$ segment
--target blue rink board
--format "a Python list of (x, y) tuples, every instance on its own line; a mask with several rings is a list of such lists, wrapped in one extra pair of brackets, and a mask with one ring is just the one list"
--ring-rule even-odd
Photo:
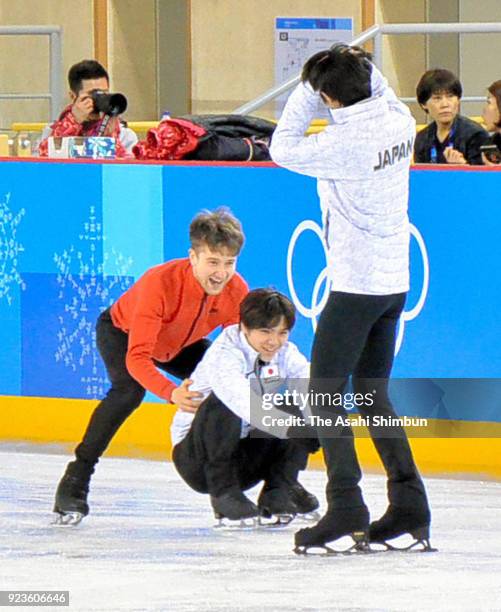
[[(278, 168), (219, 165), (144, 165), (20, 162), (0, 163), (0, 339), (5, 350), (0, 358), (0, 394), (87, 398), (99, 397), (108, 384), (94, 342), (93, 325), (100, 311), (107, 307), (149, 266), (188, 253), (188, 222), (201, 209), (228, 206), (242, 221), (247, 239), (238, 268), (251, 287), (271, 285), (291, 296), (291, 287), (287, 277), (287, 254), (292, 253), (291, 277), (299, 306), (311, 312), (314, 287), (325, 265), (315, 181)], [(405, 310), (416, 316), (404, 322), (394, 369), (395, 377), (495, 379), (501, 371), (501, 318), (498, 313), (501, 300), (501, 281), (497, 266), (501, 258), (501, 211), (497, 205), (501, 184), (501, 172), (412, 170), (411, 177), (410, 217), (415, 228), (411, 244), (411, 289)], [(462, 405), (456, 396), (453, 407), (441, 405), (439, 417), (501, 421), (498, 393), (484, 393), (480, 406)], [(308, 356), (313, 334), (312, 317), (300, 315), (292, 338)], [(429, 267), (429, 284), (419, 312), (412, 312), (422, 292), (426, 262)], [(291, 237), (300, 224), (304, 224), (292, 252)], [(401, 413), (413, 414), (412, 401), (398, 407)], [(320, 284), (320, 297), (326, 287)]]

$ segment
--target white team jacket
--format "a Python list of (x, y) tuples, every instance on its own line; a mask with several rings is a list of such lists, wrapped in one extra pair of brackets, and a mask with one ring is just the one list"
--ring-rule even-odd
[[(251, 423), (257, 426), (262, 423), (254, 423), (256, 417), (261, 416), (251, 411), (251, 379), (256, 378), (258, 353), (251, 347), (237, 324), (225, 328), (209, 348), (191, 376), (193, 383), (189, 390), (202, 392), (204, 399), (212, 392), (236, 415), (242, 420), (242, 438), (248, 434)], [(309, 363), (293, 343), (287, 342), (275, 355), (272, 361), (261, 369), (260, 374), (261, 391), (268, 393), (283, 392), (283, 378), (294, 382), (294, 388), (307, 392), (309, 373)], [(194, 418), (194, 414), (177, 410), (171, 426), (171, 436), (173, 445), (178, 444), (187, 434)], [(272, 427), (273, 434), (277, 436), (277, 429)], [(277, 411), (283, 418), (285, 413)], [(272, 410), (269, 414), (277, 414)]]
[(270, 152), (273, 160), (278, 164), (293, 171), (317, 178), (328, 257), (329, 274), (333, 290), (359, 294), (386, 295), (404, 292), (409, 289), (409, 225), (407, 213), (409, 171), (415, 134), (415, 122), (408, 108), (398, 100), (380, 72), (373, 66), (371, 84), (373, 97), (351, 106), (331, 110), (332, 123), (321, 133), (305, 137), (304, 133), (315, 115), (322, 98), (307, 84), (300, 83), (289, 98), (272, 140)]

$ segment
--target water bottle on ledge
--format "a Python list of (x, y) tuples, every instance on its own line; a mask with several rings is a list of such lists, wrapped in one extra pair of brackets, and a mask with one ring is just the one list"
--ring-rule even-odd
[(163, 110), (162, 112), (160, 121), (162, 121), (167, 120), (171, 118), (171, 114), (169, 110)]

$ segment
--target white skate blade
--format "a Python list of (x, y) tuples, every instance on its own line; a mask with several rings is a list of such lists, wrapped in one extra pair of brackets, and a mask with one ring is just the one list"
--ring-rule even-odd
[(277, 514), (270, 517), (259, 516), (258, 523), (260, 527), (273, 528), (278, 528), (286, 526), (293, 521), (296, 515), (294, 514)]
[(301, 514), (297, 514), (296, 517), (302, 521), (310, 523), (311, 522), (317, 522), (321, 519), (321, 515), (319, 511), (314, 511), (312, 512)]
[(214, 525), (214, 529), (223, 531), (228, 530), (252, 530), (257, 528), (259, 524), (257, 517), (253, 517), (241, 519), (233, 520), (224, 517), (216, 519), (218, 522)]
[(433, 547), (432, 548), (429, 538), (415, 538), (409, 534), (405, 534), (397, 538), (391, 540), (391, 544), (389, 541), (379, 542), (370, 542), (371, 549), (375, 552), (392, 552), (415, 553), (421, 552), (424, 553), (436, 552), (439, 550)]
[(329, 544), (301, 545), (296, 546), (292, 551), (298, 555), (309, 556), (335, 556), (368, 554), (376, 551), (371, 549), (366, 539), (356, 539), (352, 536), (347, 535), (340, 538), (334, 542)]
[(57, 513), (54, 521), (50, 524), (58, 526), (75, 526), (79, 524), (85, 516), (84, 513), (76, 512), (63, 513), (65, 514)]

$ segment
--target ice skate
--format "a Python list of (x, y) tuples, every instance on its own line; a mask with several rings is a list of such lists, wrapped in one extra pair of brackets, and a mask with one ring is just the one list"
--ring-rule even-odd
[(257, 526), (257, 518), (259, 514), (258, 507), (245, 496), (240, 490), (235, 488), (219, 496), (210, 495), (211, 504), (214, 511), (215, 517), (218, 521), (215, 527), (234, 528), (253, 528)]
[(86, 515), (80, 512), (65, 512), (63, 513), (61, 512), (56, 514), (56, 517), (52, 523), (53, 525), (66, 526), (75, 526), (79, 524), (83, 519)]
[[(371, 523), (369, 530), (369, 538), (371, 543), (380, 544), (387, 550), (398, 551), (434, 552), (438, 549), (433, 548), (430, 543), (430, 513), (428, 509), (418, 510), (411, 507), (399, 507), (390, 504), (384, 515), (378, 520)], [(405, 534), (409, 534), (415, 539), (411, 543), (405, 546), (396, 546), (387, 542)]]
[(263, 526), (283, 526), (289, 524), (294, 518), (298, 511), (297, 507), (292, 498), (290, 488), (285, 486), (272, 487), (265, 483), (258, 499), (258, 505), (260, 516), (259, 523)]
[(80, 523), (84, 517), (88, 515), (89, 511), (87, 500), (89, 489), (90, 474), (77, 473), (72, 464), (70, 463), (57, 488), (54, 507), (53, 511), (56, 513), (54, 524), (59, 525), (76, 525)]
[(320, 518), (320, 514), (318, 513), (319, 503), (318, 499), (314, 495), (310, 493), (298, 482), (296, 482), (290, 487), (289, 492), (292, 500), (295, 504), (297, 508), (297, 512), (300, 517), (307, 521), (318, 521)]
[[(295, 544), (294, 553), (299, 554), (317, 554), (328, 555), (343, 554), (366, 553), (370, 552), (368, 539), (369, 517), (368, 510), (364, 507), (331, 510), (313, 527), (299, 530), (295, 535)], [(327, 543), (345, 539), (345, 535), (352, 539), (348, 544), (339, 548), (331, 548)]]

